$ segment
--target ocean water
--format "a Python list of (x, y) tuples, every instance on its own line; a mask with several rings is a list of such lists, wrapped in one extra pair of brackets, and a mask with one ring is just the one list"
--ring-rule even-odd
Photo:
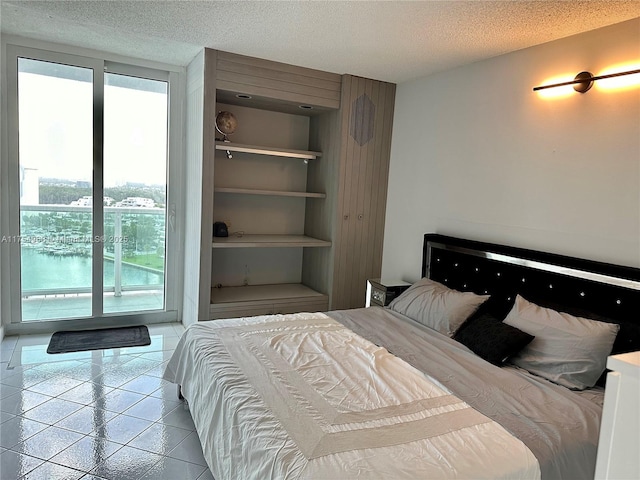
[[(70, 288), (91, 288), (91, 273), (92, 269), (91, 258), (79, 256), (55, 256), (39, 253), (36, 249), (22, 248), (22, 291), (41, 289)], [(164, 282), (164, 275), (135, 266), (123, 264), (122, 269), (122, 286), (162, 286)], [(114, 286), (114, 265), (112, 261), (104, 260), (104, 286)]]

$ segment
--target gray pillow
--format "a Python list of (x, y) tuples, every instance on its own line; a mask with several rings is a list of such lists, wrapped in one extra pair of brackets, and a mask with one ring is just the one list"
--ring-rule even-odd
[(482, 303), (488, 299), (489, 295), (477, 295), (471, 292), (459, 292), (427, 278), (422, 278), (390, 303), (389, 308), (445, 335), (452, 337), (459, 328), (478, 308)]
[(511, 359), (511, 363), (556, 383), (572, 389), (583, 389), (593, 387), (606, 367), (606, 360), (611, 351), (620, 325), (597, 321), (575, 316), (539, 306), (530, 302), (518, 295), (514, 306), (503, 322), (536, 337), (527, 346)]

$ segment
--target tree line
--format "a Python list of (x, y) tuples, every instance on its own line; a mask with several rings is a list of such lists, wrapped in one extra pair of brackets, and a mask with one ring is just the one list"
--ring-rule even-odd
[[(92, 195), (92, 189), (87, 187), (64, 186), (54, 185), (41, 185), (39, 187), (39, 196), (40, 204), (62, 204), (67, 205), (76, 200), (84, 196), (88, 196)], [(151, 198), (159, 205), (164, 205), (166, 202), (166, 194), (164, 189), (158, 188), (128, 187), (109, 187), (104, 189), (104, 196), (113, 198), (117, 203), (128, 197), (142, 197)]]

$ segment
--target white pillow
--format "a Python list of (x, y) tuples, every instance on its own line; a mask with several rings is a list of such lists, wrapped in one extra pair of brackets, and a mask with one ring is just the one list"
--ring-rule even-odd
[(611, 352), (617, 333), (620, 327), (616, 324), (597, 321), (575, 316), (539, 306), (528, 301), (518, 295), (514, 306), (503, 322), (534, 336), (533, 340), (515, 356), (511, 358), (511, 363), (558, 384), (574, 389), (580, 390), (594, 386), (605, 369), (607, 357)]
[(478, 308), (484, 302), (488, 299), (489, 295), (480, 295), (470, 292), (459, 292), (427, 278), (422, 278), (390, 303), (389, 308), (410, 318), (447, 336), (452, 337), (459, 328)]

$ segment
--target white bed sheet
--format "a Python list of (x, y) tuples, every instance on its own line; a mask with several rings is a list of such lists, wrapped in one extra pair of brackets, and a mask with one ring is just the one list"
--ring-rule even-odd
[(476, 411), (408, 364), (321, 313), (305, 313), (203, 322), (188, 328), (167, 367), (164, 378), (181, 385), (202, 443), (205, 457), (216, 479), (326, 479), (375, 478), (395, 479), (434, 478), (541, 478), (537, 459), (526, 446), (497, 423)]

